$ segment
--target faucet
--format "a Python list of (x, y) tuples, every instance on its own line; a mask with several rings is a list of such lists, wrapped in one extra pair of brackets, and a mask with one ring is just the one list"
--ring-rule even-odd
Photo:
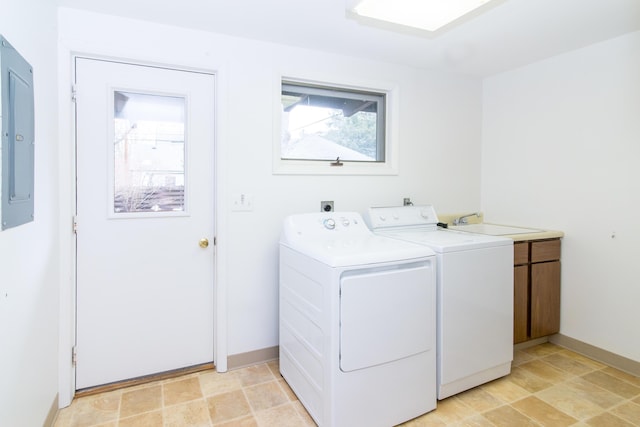
[(480, 213), (479, 212), (475, 212), (470, 214), (464, 215), (454, 219), (453, 221), (453, 225), (461, 225), (466, 224), (468, 223), (467, 218), (470, 217), (475, 216), (479, 218), (480, 217)]

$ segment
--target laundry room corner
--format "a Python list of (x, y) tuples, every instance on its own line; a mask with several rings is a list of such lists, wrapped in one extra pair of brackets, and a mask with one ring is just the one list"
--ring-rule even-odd
[[(479, 162), (475, 155), (463, 156), (453, 169), (438, 160), (443, 156), (451, 157), (460, 151), (479, 153), (481, 81), (476, 78), (455, 76), (382, 62), (169, 26), (62, 8), (60, 12), (60, 43), (65, 53), (61, 53), (61, 92), (67, 91), (71, 53), (79, 53), (214, 71), (220, 75), (215, 123), (219, 126), (216, 140), (217, 172), (216, 184), (217, 246), (217, 296), (227, 301), (218, 313), (227, 323), (227, 338), (215, 345), (219, 350), (226, 346), (226, 355), (233, 357), (275, 348), (278, 344), (278, 241), (283, 218), (290, 214), (319, 211), (321, 200), (334, 200), (336, 209), (362, 212), (372, 205), (399, 205), (407, 195), (416, 202), (432, 202), (449, 211), (479, 200)], [(272, 168), (275, 108), (278, 76), (323, 76), (330, 82), (357, 81), (362, 74), (370, 75), (362, 84), (373, 81), (394, 82), (399, 89), (398, 135), (390, 142), (398, 145), (398, 175), (300, 175), (274, 174)], [(234, 201), (243, 195), (249, 196), (250, 205), (238, 209)], [(67, 146), (62, 164), (72, 165), (72, 147)], [(72, 123), (66, 103), (63, 123)], [(72, 134), (69, 128), (62, 131), (67, 139)]]

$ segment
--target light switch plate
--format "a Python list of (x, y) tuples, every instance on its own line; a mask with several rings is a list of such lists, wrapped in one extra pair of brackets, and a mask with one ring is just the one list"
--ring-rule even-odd
[(253, 211), (253, 196), (249, 194), (243, 193), (234, 194), (232, 201), (232, 211)]

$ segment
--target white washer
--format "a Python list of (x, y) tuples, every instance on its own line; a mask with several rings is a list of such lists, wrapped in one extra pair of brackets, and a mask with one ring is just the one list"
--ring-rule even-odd
[(513, 357), (513, 240), (503, 237), (479, 235), (437, 228), (438, 219), (432, 206), (405, 206), (397, 207), (370, 208), (365, 216), (369, 225), (376, 234), (424, 245), (434, 250), (437, 258), (437, 353), (438, 399), (442, 399), (500, 377), (509, 374)]
[(367, 227), (359, 213), (337, 212), (294, 215), (285, 219), (280, 244), (280, 372), (318, 425), (334, 427), (375, 426), (387, 427), (399, 424), (436, 408), (435, 336), (436, 306), (435, 253), (427, 247), (374, 235)]

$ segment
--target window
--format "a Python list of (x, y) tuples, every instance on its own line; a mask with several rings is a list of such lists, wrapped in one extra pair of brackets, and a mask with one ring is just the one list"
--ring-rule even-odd
[(113, 158), (113, 212), (121, 216), (132, 213), (157, 212), (185, 212), (185, 98), (119, 91), (114, 91), (114, 126), (115, 134)]
[(352, 162), (365, 163), (384, 163), (386, 159), (386, 93), (381, 93), (294, 82), (283, 81), (281, 90), (282, 118), (280, 154), (280, 160), (319, 161), (326, 164), (331, 162), (334, 166)]

